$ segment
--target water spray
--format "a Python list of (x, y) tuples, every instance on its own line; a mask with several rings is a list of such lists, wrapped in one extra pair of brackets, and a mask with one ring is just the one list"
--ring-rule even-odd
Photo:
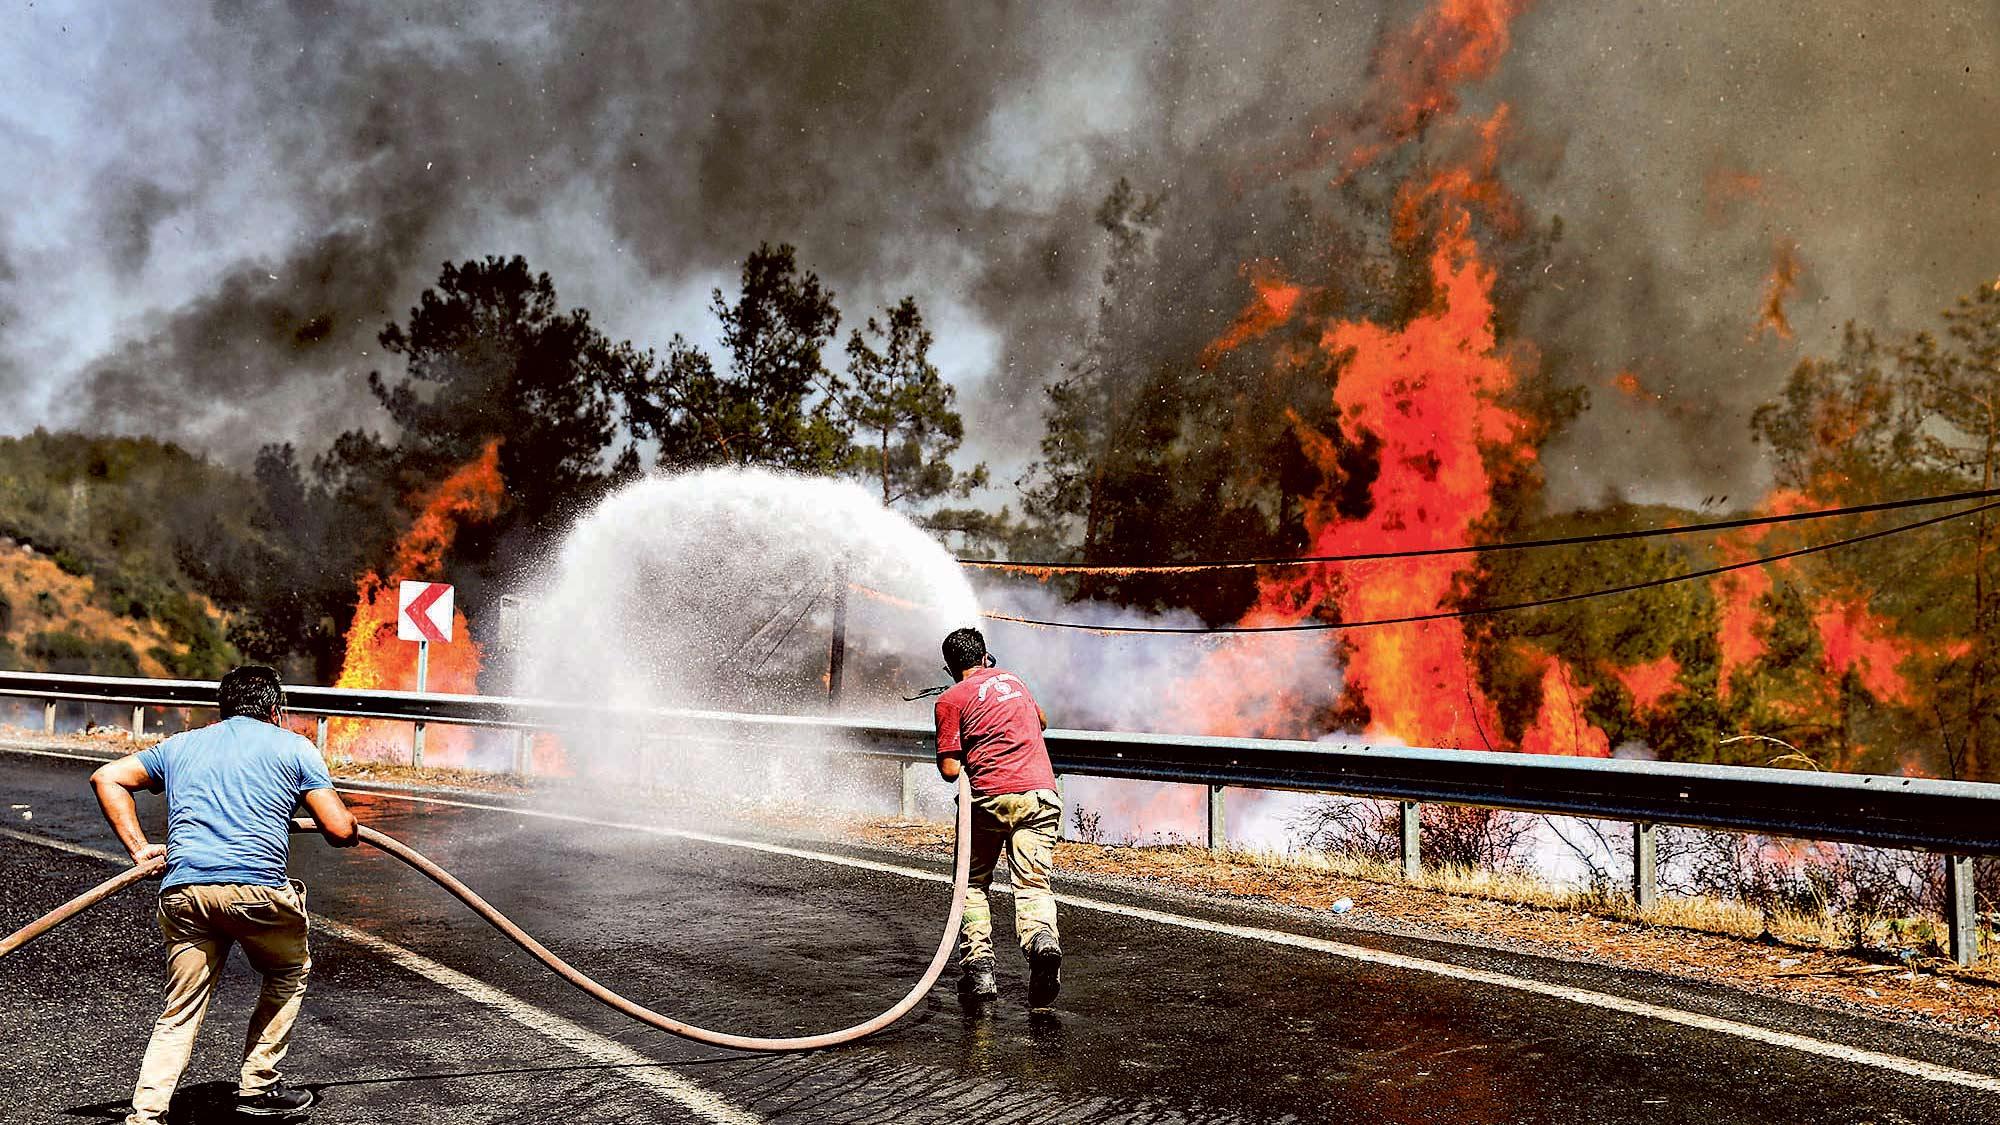
[[(958, 781), (953, 897), (938, 946), (922, 977), (897, 1003), (868, 1020), (840, 1029), (807, 1036), (767, 1037), (712, 1030), (670, 1017), (612, 990), (561, 958), (444, 868), (400, 840), (364, 825), (359, 828), (360, 840), (405, 863), (458, 899), (504, 936), (557, 975), (592, 998), (634, 1020), (681, 1037), (717, 1047), (760, 1052), (787, 1052), (819, 1049), (856, 1041), (889, 1027), (921, 1002), (935, 985), (950, 958), (964, 908), (970, 865), (970, 793), (967, 778), (962, 773)], [(163, 871), (165, 861), (129, 868), (49, 912), (0, 941), (0, 958), (6, 957), (51, 930), (109, 898)], [(300, 818), (289, 823), (293, 834), (318, 832), (315, 822)]]

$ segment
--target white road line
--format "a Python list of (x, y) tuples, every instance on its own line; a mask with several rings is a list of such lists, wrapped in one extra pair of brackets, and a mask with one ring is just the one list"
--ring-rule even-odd
[(26, 755), (90, 762), (100, 764), (113, 760), (108, 758), (14, 745), (0, 746), (0, 751)]
[[(2000, 1094), (2000, 1076), (1973, 1072), (1606, 993), (1272, 929), (1212, 921), (1126, 904), (1065, 894), (1058, 897), (1062, 905), (1178, 928), (1201, 931), (1330, 955), (1350, 960), (1522, 992), (1725, 1035), (1851, 1064), (1871, 1067), (1922, 1080), (1944, 1083)], [(932, 882), (950, 883), (950, 877), (933, 871), (699, 831), (597, 819), (583, 816), (480, 802), (389, 792), (370, 788), (348, 791), (408, 801), (501, 812), (531, 817), (617, 829), (738, 848)]]
[[(1325, 954), (1350, 960), (1513, 990), (1731, 1036), (1856, 1065), (1868, 1066), (1910, 1077), (2000, 1094), (2000, 1076), (1973, 1072), (1596, 991), (1265, 928), (1223, 923), (1081, 896), (1061, 895), (1058, 900), (1068, 906), (1172, 927), (1201, 931)], [(608, 820), (535, 809), (412, 794), (381, 789), (342, 786), (345, 791), (412, 802), (502, 812), (528, 817), (617, 829), (744, 849), (932, 882), (950, 883), (950, 876), (916, 868), (699, 831)], [(91, 760), (82, 756), (40, 751), (22, 751)]]
[[(598, 1063), (634, 1069), (620, 1071), (621, 1076), (666, 1097), (703, 1120), (723, 1125), (756, 1125), (761, 1119), (713, 1092), (678, 1075), (628, 1047), (479, 980), (363, 930), (314, 913), (309, 916), (315, 929), (363, 948), (466, 999), (490, 1009)], [(0, 827), (0, 836), (119, 865), (128, 863), (126, 856), (31, 833)]]

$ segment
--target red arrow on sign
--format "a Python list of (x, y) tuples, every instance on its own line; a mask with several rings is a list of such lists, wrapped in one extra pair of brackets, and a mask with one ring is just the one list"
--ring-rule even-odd
[(405, 610), (405, 614), (428, 643), (448, 643), (444, 634), (440, 632), (426, 612), (452, 589), (448, 584), (432, 583), (413, 599)]

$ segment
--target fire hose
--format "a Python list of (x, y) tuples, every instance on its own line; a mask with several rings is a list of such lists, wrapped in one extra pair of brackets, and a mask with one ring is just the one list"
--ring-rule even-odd
[[(968, 783), (962, 774), (958, 786), (953, 900), (935, 954), (921, 979), (893, 1006), (870, 1019), (845, 1028), (813, 1035), (782, 1037), (751, 1036), (713, 1030), (678, 1020), (638, 1003), (601, 984), (554, 953), (448, 871), (402, 841), (364, 825), (359, 827), (360, 840), (408, 865), (454, 896), (524, 951), (572, 985), (599, 1002), (639, 1022), (697, 1042), (738, 1050), (774, 1052), (813, 1050), (855, 1041), (888, 1027), (914, 1008), (935, 985), (950, 957), (964, 907), (970, 866), (970, 799)], [(0, 959), (115, 894), (161, 872), (163, 862), (129, 869), (68, 901), (0, 941)], [(317, 825), (309, 819), (291, 820), (292, 833), (317, 832)]]

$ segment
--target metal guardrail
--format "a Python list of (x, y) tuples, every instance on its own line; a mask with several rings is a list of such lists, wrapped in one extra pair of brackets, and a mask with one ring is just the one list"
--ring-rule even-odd
[[(1945, 856), (1953, 954), (1967, 964), (1977, 952), (1972, 856), (2000, 856), (2000, 784), (1790, 770), (1298, 741), (1052, 730), (1046, 736), (1057, 773), (1206, 785), (1212, 846), (1225, 841), (1223, 790), (1231, 787), (1320, 792), (1400, 801), (1405, 874), (1418, 871), (1418, 811), (1421, 803), (1444, 803), (1632, 822), (1635, 826), (1633, 893), (1643, 906), (1654, 901), (1653, 826), (1672, 825), (1934, 852)], [(760, 715), (690, 710), (612, 708), (523, 698), (351, 690), (300, 686), (286, 689), (291, 712), (319, 716), (323, 749), (326, 718), (353, 718), (544, 731), (707, 732), (767, 742), (808, 734), (840, 735), (858, 744), (858, 752), (902, 761), (905, 812), (913, 809), (917, 771), (933, 761), (934, 737), (929, 724), (825, 717)], [(135, 729), (142, 725), (143, 707), (213, 707), (214, 682), (130, 679), (0, 671), (0, 695), (44, 700), (46, 725), (54, 731), (54, 706), (63, 701), (133, 706)], [(517, 752), (516, 769), (526, 771), (526, 756)]]

